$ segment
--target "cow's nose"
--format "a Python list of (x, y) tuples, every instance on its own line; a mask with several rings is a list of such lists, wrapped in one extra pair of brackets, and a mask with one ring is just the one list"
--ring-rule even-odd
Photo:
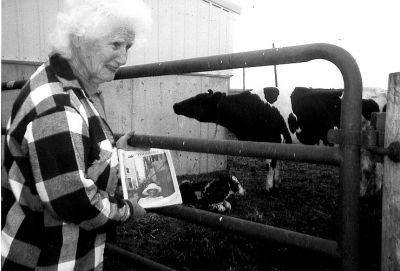
[(174, 103), (173, 108), (174, 112), (179, 115), (179, 105), (175, 104)]

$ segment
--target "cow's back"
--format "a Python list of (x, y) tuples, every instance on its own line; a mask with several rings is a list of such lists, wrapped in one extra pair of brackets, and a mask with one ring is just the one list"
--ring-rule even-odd
[(281, 142), (281, 136), (280, 138), (282, 123), (285, 127), (284, 119), (276, 108), (262, 101), (258, 95), (247, 92), (238, 94), (227, 96), (220, 102), (218, 110), (221, 118), (223, 118), (223, 125), (236, 135), (239, 140), (267, 142)]

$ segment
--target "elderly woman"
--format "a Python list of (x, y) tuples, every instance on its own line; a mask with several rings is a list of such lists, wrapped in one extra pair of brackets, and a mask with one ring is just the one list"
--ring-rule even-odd
[(160, 195), (162, 188), (155, 183), (151, 183), (143, 190), (142, 195), (147, 196), (145, 197), (141, 197), (138, 201), (138, 203), (142, 206), (146, 208), (149, 207), (151, 207), (151, 204), (164, 198), (162, 195)]
[(33, 74), (16, 99), (7, 128), (7, 140), (4, 164), (8, 174), (8, 180), (2, 180), (2, 270), (101, 270), (107, 231), (119, 224), (144, 214), (144, 210), (134, 201), (127, 201), (115, 196), (117, 181), (117, 161), (115, 154), (115, 146), (126, 146), (127, 134), (115, 144), (112, 132), (106, 122), (98, 88), (101, 83), (112, 80), (118, 68), (126, 63), (128, 50), (142, 30), (150, 21), (150, 10), (139, 0), (77, 0), (66, 3), (65, 11), (57, 16), (57, 24), (51, 40), (52, 50), (48, 61)]

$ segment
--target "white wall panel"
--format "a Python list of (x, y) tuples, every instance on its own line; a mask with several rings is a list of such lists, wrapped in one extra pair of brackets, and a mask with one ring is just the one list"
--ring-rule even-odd
[(56, 22), (56, 17), (55, 15), (60, 8), (59, 2), (54, 0), (40, 0), (39, 3), (40, 30), (41, 40), (41, 45), (40, 60), (43, 60), (47, 58), (49, 50), (49, 39), (48, 37), (52, 30)]
[(145, 63), (149, 63), (158, 62), (159, 58), (158, 52), (159, 42), (159, 15), (161, 15), (159, 12), (158, 0), (147, 0), (146, 2), (150, 6), (151, 10), (152, 18), (152, 23), (148, 38), (148, 40), (145, 45), (144, 55), (145, 57), (144, 59)]
[(202, 0), (201, 0), (199, 1), (198, 2), (198, 30), (197, 41), (198, 47), (197, 52), (199, 57), (206, 56), (210, 55), (209, 54), (209, 44), (208, 46), (209, 40), (210, 18), (210, 2)]
[(172, 56), (171, 60), (182, 59), (184, 58), (184, 42), (185, 12), (184, 8), (185, 8), (184, 0), (173, 0), (172, 6), (173, 14), (171, 18), (172, 22), (172, 34), (171, 32), (172, 40)]
[(220, 53), (220, 30), (219, 32), (220, 26), (220, 19), (219, 14), (220, 16), (221, 9), (216, 7), (215, 5), (211, 5), (210, 16), (210, 22), (209, 43), (209, 54), (212, 55), (216, 55)]
[(18, 1), (6, 0), (2, 2), (2, 30), (1, 28), (2, 36), (2, 45), (1, 49), (2, 53), (2, 59), (8, 59), (19, 60), (20, 58), (19, 28), (20, 20), (18, 20)]
[(187, 58), (193, 58), (197, 56), (197, 43), (196, 39), (197, 35), (197, 0), (186, 0), (185, 3), (185, 10), (184, 33), (184, 41), (185, 39), (184, 46), (185, 50), (184, 57)]
[(219, 14), (220, 14), (219, 17), (220, 21), (219, 22), (219, 54), (227, 53), (227, 51), (226, 49), (228, 45), (228, 29), (227, 25), (229, 22), (229, 13), (224, 9), (220, 9)]
[(175, 19), (172, 14), (172, 6), (170, 0), (159, 0), (158, 7), (160, 13), (161, 11), (162, 16), (159, 16), (158, 22), (159, 24), (158, 45), (159, 57), (158, 61), (167, 61), (172, 59), (173, 37), (172, 39), (174, 33), (172, 25), (172, 21)]
[(22, 1), (20, 2), (22, 25), (22, 40), (20, 40), (20, 44), (23, 49), (22, 55), (22, 59), (28, 61), (40, 61), (41, 51), (42, 47), (41, 40), (41, 27), (39, 17), (38, 0), (30, 0), (26, 1)]
[(134, 44), (130, 50), (129, 49), (129, 53), (127, 61), (127, 66), (145, 63), (145, 44)]
[[(226, 9), (210, 1), (202, 0), (144, 0), (151, 8), (153, 23), (147, 39), (147, 43), (134, 46), (130, 52), (127, 65), (139, 64), (218, 54), (232, 52), (232, 33), (231, 24), (232, 20), (237, 14)], [(2, 0), (2, 59), (33, 62), (44, 61), (48, 54), (48, 35), (55, 24), (57, 11), (62, 9), (63, 0)]]

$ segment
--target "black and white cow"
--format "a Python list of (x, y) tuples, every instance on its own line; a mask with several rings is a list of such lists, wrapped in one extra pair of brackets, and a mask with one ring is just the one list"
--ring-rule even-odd
[(188, 180), (182, 181), (179, 186), (182, 197), (183, 204), (190, 205), (195, 205), (200, 204), (201, 208), (222, 213), (227, 212), (231, 210), (231, 204), (227, 201), (228, 197), (234, 194), (242, 196), (245, 195), (245, 190), (236, 177), (226, 172), (219, 175), (217, 179), (210, 181), (193, 182)]
[[(291, 100), (292, 108), (293, 113), (290, 114), (288, 122), (290, 131), (295, 134), (301, 143), (311, 145), (318, 144), (321, 140), (324, 145), (331, 145), (327, 139), (327, 133), (329, 129), (340, 128), (341, 98), (344, 89), (316, 89), (300, 87), (296, 87), (290, 96)], [(370, 121), (372, 112), (381, 112), (378, 103), (372, 99), (362, 99), (362, 116), (363, 126), (366, 126), (366, 121)]]
[[(290, 131), (294, 134), (301, 143), (310, 145), (319, 144), (321, 140), (324, 145), (334, 145), (328, 142), (327, 135), (329, 129), (340, 128), (341, 98), (344, 89), (316, 89), (296, 87), (291, 95), (291, 101), (293, 113), (289, 115), (288, 123)], [(360, 196), (376, 194), (381, 188), (383, 175), (383, 164), (375, 162), (371, 154), (365, 148), (361, 148), (361, 175)], [(371, 112), (380, 112), (384, 108), (382, 95), (369, 95), (363, 95), (362, 104), (362, 129), (370, 129)], [(375, 99), (380, 100), (379, 103)]]
[[(209, 89), (207, 93), (202, 93), (177, 103), (173, 105), (174, 112), (178, 115), (182, 115), (189, 118), (193, 118), (200, 122), (209, 122), (218, 124), (226, 128), (234, 134), (240, 140), (249, 141), (281, 143), (283, 142), (288, 143), (292, 142), (291, 136), (284, 119), (276, 107), (262, 101), (258, 95), (249, 92), (245, 92), (233, 95), (227, 95), (221, 92), (214, 92)], [(279, 184), (280, 180), (279, 171), (279, 162), (274, 159), (268, 162), (268, 172), (266, 184), (266, 190), (268, 191)]]

